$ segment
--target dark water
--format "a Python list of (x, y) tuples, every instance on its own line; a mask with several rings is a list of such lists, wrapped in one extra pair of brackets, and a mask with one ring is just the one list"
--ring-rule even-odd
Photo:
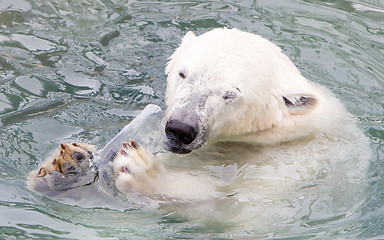
[[(86, 0), (81, 1), (63, 0), (0, 0), (0, 116), (1, 120), (0, 165), (0, 239), (87, 239), (144, 239), (150, 236), (159, 239), (211, 238), (216, 239), (276, 238), (285, 239), (351, 239), (384, 238), (384, 96), (384, 2), (380, 0), (362, 1), (280, 1), (186, 1), (176, 2), (152, 1)], [(307, 78), (330, 88), (355, 116), (363, 132), (370, 138), (373, 153), (369, 175), (368, 197), (361, 207), (360, 221), (351, 223), (342, 218), (319, 222), (312, 226), (299, 226), (294, 235), (286, 235), (282, 232), (259, 233), (247, 228), (234, 231), (224, 226), (197, 226), (184, 220), (170, 218), (157, 212), (131, 209), (89, 208), (56, 201), (29, 191), (25, 185), (26, 176), (58, 143), (68, 141), (85, 142), (103, 146), (147, 104), (154, 103), (164, 107), (165, 80), (164, 67), (167, 60), (186, 32), (191, 30), (198, 34), (223, 26), (237, 28), (262, 35), (281, 47)]]

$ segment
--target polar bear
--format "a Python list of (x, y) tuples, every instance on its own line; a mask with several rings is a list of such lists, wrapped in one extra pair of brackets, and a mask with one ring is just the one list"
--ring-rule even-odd
[(166, 70), (168, 75), (166, 98), (167, 110), (165, 131), (168, 139), (166, 145), (170, 151), (177, 153), (186, 153), (199, 148), (208, 141), (219, 136), (244, 135), (252, 133), (252, 141), (267, 145), (276, 144), (315, 134), (321, 131), (326, 131), (333, 123), (337, 122), (346, 111), (337, 99), (327, 90), (305, 79), (287, 56), (282, 53), (280, 48), (269, 41), (257, 35), (244, 32), (234, 29), (217, 29), (197, 37), (190, 31), (183, 39), (181, 45), (171, 57)]
[[(297, 193), (298, 187), (315, 186), (320, 182), (333, 186), (362, 185), (367, 167), (367, 142), (344, 107), (329, 90), (307, 80), (277, 46), (260, 36), (235, 29), (214, 29), (199, 36), (189, 31), (183, 38), (180, 45), (170, 58), (166, 68), (167, 79), (166, 100), (167, 108), (163, 122), (165, 148), (174, 154), (160, 154), (161, 160), (135, 141), (125, 142), (112, 161), (114, 183), (118, 191), (128, 196), (133, 193), (159, 199), (199, 200), (228, 198), (236, 196), (240, 202), (258, 199), (272, 199), (277, 196)], [(61, 144), (55, 155), (30, 174), (28, 182), (30, 188), (41, 191), (61, 190), (79, 179), (73, 177), (89, 170), (94, 147), (86, 144)], [(91, 179), (96, 179), (97, 174), (94, 170)], [(339, 189), (333, 189), (336, 197)]]

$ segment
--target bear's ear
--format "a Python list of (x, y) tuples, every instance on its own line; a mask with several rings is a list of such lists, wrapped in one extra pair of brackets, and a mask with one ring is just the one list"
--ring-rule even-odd
[(313, 109), (317, 102), (317, 99), (311, 96), (303, 95), (291, 95), (287, 96), (283, 96), (283, 99), (286, 106), (290, 114), (295, 115), (304, 114)]
[(192, 31), (188, 31), (187, 33), (182, 39), (181, 45), (184, 45), (193, 40), (197, 37), (196, 36)]

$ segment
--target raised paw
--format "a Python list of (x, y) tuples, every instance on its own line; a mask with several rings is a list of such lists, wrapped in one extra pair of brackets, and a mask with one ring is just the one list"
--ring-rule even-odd
[(44, 162), (38, 169), (31, 172), (28, 177), (28, 186), (32, 189), (39, 191), (56, 191), (65, 190), (88, 184), (94, 181), (94, 180), (97, 175), (97, 171), (90, 169), (93, 157), (93, 152), (95, 151), (95, 147), (91, 145), (82, 143), (76, 143), (68, 144), (62, 143), (56, 150), (53, 155)]
[(222, 181), (214, 177), (208, 175), (192, 173), (184, 170), (166, 167), (157, 157), (145, 150), (145, 148), (132, 140), (129, 142), (124, 142), (120, 150), (113, 161), (113, 170), (115, 179), (115, 183), (117, 190), (131, 197), (132, 193), (146, 196), (152, 198), (160, 199), (185, 200), (199, 200), (222, 197), (222, 192), (218, 191), (217, 187), (221, 187), (225, 185)]
[(164, 169), (164, 165), (152, 154), (146, 151), (146, 149), (136, 142), (132, 140), (128, 142), (123, 142), (121, 150), (117, 154), (113, 162), (113, 171), (115, 176), (117, 189), (124, 193), (134, 192), (147, 195), (155, 192), (158, 178)]

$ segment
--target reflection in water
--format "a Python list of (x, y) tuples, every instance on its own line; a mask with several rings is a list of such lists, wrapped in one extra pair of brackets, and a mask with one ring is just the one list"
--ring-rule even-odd
[[(288, 237), (309, 238), (346, 238), (361, 239), (383, 235), (382, 207), (384, 143), (382, 90), (384, 86), (383, 14), (384, 6), (378, 1), (244, 1), (182, 2), (103, 0), (74, 1), (70, 0), (6, 0), (0, 2), (0, 116), (1, 120), (0, 165), (0, 238), (33, 238), (48, 238), (53, 237), (86, 239), (125, 238), (131, 239), (144, 238), (149, 235), (161, 238), (246, 238)], [(369, 185), (366, 190), (367, 198), (348, 209), (339, 208), (336, 213), (315, 219), (299, 218), (311, 214), (303, 212), (284, 222), (274, 222), (275, 226), (268, 231), (257, 231), (255, 218), (240, 226), (229, 226), (215, 223), (197, 224), (170, 211), (138, 210), (123, 202), (106, 204), (96, 208), (75, 205), (76, 201), (58, 202), (25, 189), (25, 176), (61, 142), (85, 142), (103, 146), (150, 102), (164, 107), (165, 78), (164, 67), (167, 59), (180, 41), (180, 37), (190, 30), (200, 34), (210, 29), (223, 26), (234, 27), (262, 35), (280, 46), (307, 78), (330, 88), (356, 117), (360, 126), (370, 139), (373, 152), (369, 174)], [(336, 196), (325, 194), (317, 199), (295, 199), (319, 217), (329, 197)], [(223, 167), (213, 167), (209, 170), (230, 179), (236, 171), (242, 171), (241, 165), (225, 162)], [(216, 203), (217, 212), (236, 209), (235, 201), (233, 205)], [(188, 165), (187, 159), (170, 163), (174, 165), (183, 164)], [(323, 174), (316, 175), (319, 181), (329, 173), (325, 168)], [(308, 185), (299, 191), (310, 191), (316, 186)], [(295, 209), (294, 202), (287, 201), (285, 205)], [(292, 216), (292, 212), (281, 212), (287, 216)], [(252, 179), (251, 173), (245, 178)], [(358, 220), (352, 222), (350, 216)], [(224, 169), (221, 173), (216, 168)]]

